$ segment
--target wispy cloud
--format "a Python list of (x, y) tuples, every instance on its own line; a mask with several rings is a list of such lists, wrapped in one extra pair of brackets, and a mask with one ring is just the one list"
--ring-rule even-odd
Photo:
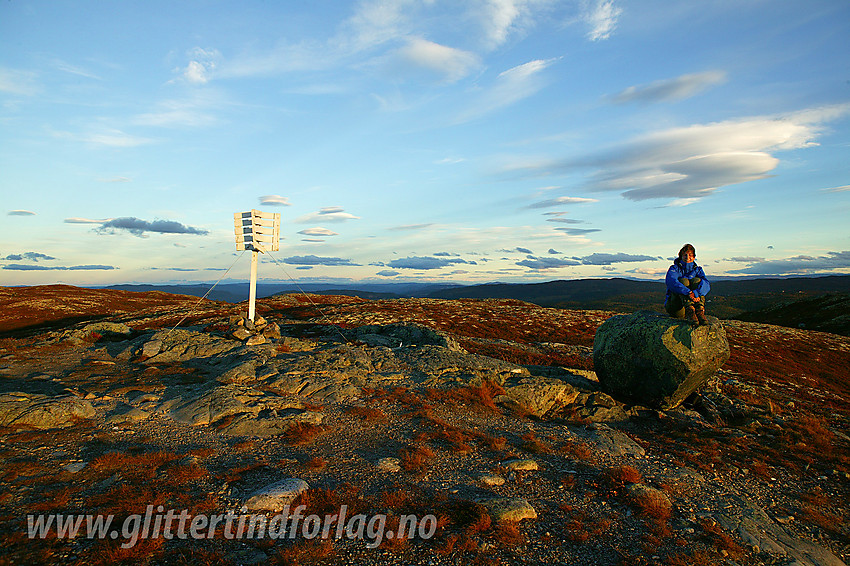
[(619, 104), (631, 102), (643, 102), (647, 103), (680, 100), (689, 98), (712, 86), (724, 83), (726, 79), (726, 73), (722, 71), (706, 71), (706, 72), (682, 75), (676, 78), (656, 81), (648, 84), (629, 87), (612, 97), (612, 101)]
[(783, 275), (806, 274), (831, 271), (837, 269), (845, 269), (850, 268), (850, 251), (843, 251), (839, 252), (829, 251), (827, 255), (818, 257), (803, 255), (778, 260), (758, 261), (762, 258), (740, 258), (744, 259), (753, 259), (752, 265), (742, 269), (730, 270), (729, 273), (757, 275)]
[[(784, 115), (754, 117), (671, 129), (649, 134), (632, 140), (612, 149), (577, 158), (525, 164), (514, 169), (532, 173), (557, 170), (564, 171), (585, 168), (595, 169), (584, 188), (594, 191), (621, 191), (624, 197), (631, 200), (662, 198), (675, 199), (695, 199), (708, 196), (721, 187), (766, 178), (777, 166), (780, 160), (773, 156), (773, 152), (817, 146), (816, 140), (829, 122), (850, 114), (850, 103), (810, 109)], [(690, 204), (694, 201), (680, 200), (679, 205)]]
[(515, 264), (535, 270), (547, 270), (580, 265), (580, 262), (575, 260), (550, 257), (537, 257), (529, 255), (527, 259), (516, 262)]
[(574, 236), (582, 236), (587, 234), (602, 231), (599, 229), (582, 229), (572, 228), (556, 227), (555, 230), (561, 231), (569, 235)]
[(151, 112), (140, 114), (131, 121), (135, 125), (172, 128), (177, 127), (207, 127), (217, 124), (220, 119), (210, 112), (210, 108), (214, 106), (214, 102), (207, 99), (195, 98), (188, 100), (171, 100), (162, 102)]
[(841, 192), (850, 191), (850, 185), (843, 185), (843, 186), (821, 189), (821, 191), (826, 192)]
[(284, 263), (295, 265), (314, 266), (318, 265), (329, 266), (354, 266), (359, 265), (354, 263), (349, 259), (345, 259), (336, 257), (323, 257), (312, 255), (307, 255), (303, 256), (291, 256), (283, 259)]
[(394, 52), (389, 58), (389, 63), (395, 75), (413, 75), (423, 71), (436, 77), (441, 81), (447, 83), (453, 83), (469, 75), (471, 71), (481, 65), (480, 58), (474, 53), (436, 43), (420, 38), (411, 38), (405, 45)]
[(109, 178), (103, 178), (97, 179), (97, 182), (106, 183), (125, 183), (132, 182), (131, 178), (120, 176)]
[(315, 227), (299, 231), (298, 234), (306, 235), (311, 236), (335, 236), (339, 234), (329, 229), (319, 227)]
[(40, 260), (55, 260), (56, 258), (42, 253), (36, 252), (23, 252), (25, 253), (13, 254), (9, 254), (4, 258), (0, 258), (0, 260), (5, 261), (20, 261), (24, 260), (36, 262)]
[(476, 265), (475, 261), (467, 261), (460, 258), (448, 258), (428, 256), (414, 256), (393, 260), (386, 263), (386, 266), (395, 269), (402, 269), (425, 270), (439, 269), (454, 264), (469, 264)]
[(584, 265), (610, 265), (614, 263), (652, 261), (659, 259), (655, 256), (641, 255), (636, 255), (624, 253), (596, 253), (579, 258)]
[(383, 270), (375, 273), (378, 275), (384, 277), (392, 277), (396, 276), (400, 274), (400, 272), (392, 270)]
[(388, 228), (388, 230), (397, 231), (412, 231), (423, 230), (430, 227), (435, 225), (432, 223), (423, 223), (421, 224), (414, 224), (397, 226)]
[(293, 222), (298, 223), (331, 222), (343, 222), (349, 220), (359, 219), (359, 217), (346, 212), (340, 207), (325, 207), (316, 212), (301, 216), (295, 219)]
[(9, 94), (23, 96), (31, 96), (38, 93), (40, 88), (36, 80), (36, 74), (29, 71), (23, 71), (0, 67), (0, 91)]
[(11, 210), (7, 212), (7, 215), (12, 216), (32, 216), (36, 215), (36, 213), (28, 210), (16, 209), (18, 210)]
[(5, 270), (28, 271), (42, 271), (57, 270), (70, 271), (93, 270), (111, 270), (118, 269), (113, 266), (107, 265), (87, 265), (65, 266), (48, 266), (37, 264), (10, 264), (2, 267)]
[(458, 117), (457, 122), (464, 122), (475, 119), (490, 113), (512, 105), (535, 94), (545, 86), (547, 82), (542, 78), (543, 71), (557, 59), (533, 60), (505, 71), (499, 74), (493, 84), (480, 95), (467, 110)]
[(103, 224), (113, 219), (90, 219), (82, 217), (70, 217), (63, 220), (65, 223), (76, 224)]
[(102, 145), (110, 147), (123, 148), (134, 147), (154, 143), (154, 139), (131, 135), (118, 129), (106, 129), (98, 131), (82, 133), (60, 132), (54, 132), (53, 137), (97, 145)]
[(73, 75), (96, 80), (102, 80), (101, 77), (81, 67), (57, 59), (54, 62), (54, 66), (59, 70)]
[[(102, 222), (100, 227), (96, 230), (101, 233), (114, 233), (119, 230), (124, 230), (136, 236), (142, 237), (148, 232), (168, 234), (179, 234), (206, 235), (209, 231), (185, 225), (175, 221), (163, 220), (146, 221), (135, 217), (121, 217)], [(66, 219), (67, 222), (72, 219)], [(91, 223), (87, 221), (82, 223)]]
[(598, 202), (598, 199), (579, 197), (574, 197), (562, 196), (537, 202), (526, 206), (526, 208), (533, 209), (542, 208), (546, 208), (562, 206), (566, 204), (574, 204)]
[(614, 0), (585, 0), (584, 4), (583, 19), (590, 28), (586, 36), (592, 41), (597, 41), (609, 39), (615, 28), (622, 13), (622, 9), (616, 6)]
[(292, 206), (287, 197), (278, 195), (267, 195), (259, 197), (260, 205), (277, 206)]

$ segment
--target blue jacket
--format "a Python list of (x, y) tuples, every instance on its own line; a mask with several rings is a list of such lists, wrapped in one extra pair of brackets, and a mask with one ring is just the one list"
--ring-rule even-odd
[(677, 279), (684, 277), (691, 279), (698, 276), (701, 280), (699, 287), (693, 291), (695, 296), (700, 297), (707, 295), (710, 289), (710, 284), (705, 275), (703, 269), (694, 262), (688, 263), (684, 263), (677, 257), (668, 270), (665, 281), (667, 289), (665, 302), (669, 300), (672, 294), (688, 295), (691, 291), (681, 283)]

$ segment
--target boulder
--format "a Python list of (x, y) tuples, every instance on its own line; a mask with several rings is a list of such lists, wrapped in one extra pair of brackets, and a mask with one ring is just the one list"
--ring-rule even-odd
[(54, 397), (41, 394), (17, 392), (13, 392), (0, 395), (0, 426), (14, 428), (31, 428), (40, 429), (63, 428), (74, 425), (78, 420), (90, 418), (95, 415), (95, 410), (90, 402), (73, 395)]
[(293, 502), (296, 497), (307, 490), (309, 486), (304, 480), (297, 478), (288, 478), (261, 488), (253, 493), (245, 500), (244, 504), (248, 511), (258, 511), (263, 510), (280, 511)]
[(481, 502), (488, 510), (493, 520), (498, 522), (503, 521), (519, 521), (527, 519), (537, 519), (537, 513), (527, 500), (520, 498), (492, 498)]
[(633, 314), (617, 316), (608, 319), (599, 327), (595, 336), (593, 353), (595, 370), (602, 388), (613, 397), (664, 409), (676, 407), (689, 395), (700, 388), (729, 358), (730, 350), (723, 327), (716, 317), (708, 317), (709, 324), (702, 326), (692, 326), (688, 322), (652, 312), (642, 311)]

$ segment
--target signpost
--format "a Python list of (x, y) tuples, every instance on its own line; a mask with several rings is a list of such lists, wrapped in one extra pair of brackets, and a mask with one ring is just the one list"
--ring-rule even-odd
[(279, 251), (280, 213), (271, 213), (254, 210), (248, 212), (234, 213), (234, 221), (237, 250), (250, 250), (252, 255), (250, 281), (249, 304), (248, 318), (253, 322), (255, 318), (256, 288), (258, 260), (258, 252)]

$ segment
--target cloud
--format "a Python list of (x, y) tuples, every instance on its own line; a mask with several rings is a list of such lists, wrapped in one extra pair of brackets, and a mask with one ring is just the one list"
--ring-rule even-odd
[(31, 96), (37, 94), (40, 89), (36, 81), (36, 77), (35, 73), (27, 71), (21, 71), (0, 67), (0, 91), (9, 94), (23, 96)]
[(295, 219), (293, 222), (298, 223), (328, 222), (343, 222), (347, 220), (358, 219), (360, 218), (344, 211), (342, 207), (324, 207), (317, 212), (301, 216)]
[(197, 99), (188, 101), (180, 100), (174, 100), (161, 102), (155, 111), (138, 115), (131, 122), (136, 125), (160, 127), (208, 127), (218, 123), (218, 118), (206, 111), (210, 105), (209, 101)]
[(474, 102), (466, 111), (459, 116), (457, 122), (465, 122), (482, 116), (511, 105), (535, 94), (545, 86), (545, 82), (541, 77), (542, 72), (553, 63), (555, 59), (547, 60), (534, 60), (512, 68), (500, 73), (492, 86), (479, 97)]
[(97, 182), (106, 183), (123, 183), (132, 182), (131, 178), (120, 176), (110, 178), (103, 178), (97, 179)]
[(135, 147), (152, 143), (155, 141), (150, 138), (146, 138), (129, 134), (117, 129), (105, 129), (98, 132), (79, 134), (75, 134), (67, 132), (55, 132), (54, 136), (60, 139), (67, 139), (80, 142), (111, 147), (124, 148)]
[(616, 27), (618, 19), (623, 11), (615, 5), (613, 0), (593, 0), (592, 2), (586, 3), (583, 15), (583, 19), (590, 28), (586, 36), (592, 41), (608, 40)]
[(409, 269), (424, 270), (439, 269), (454, 264), (471, 264), (475, 266), (476, 262), (467, 261), (459, 258), (455, 258), (447, 259), (430, 256), (419, 257), (415, 256), (393, 260), (386, 263), (386, 266), (395, 269)]
[(314, 255), (308, 255), (304, 256), (293, 256), (283, 259), (284, 263), (295, 265), (307, 265), (314, 266), (318, 265), (331, 266), (354, 266), (359, 265), (351, 262), (352, 260), (335, 257), (321, 257)]
[(836, 187), (821, 189), (821, 191), (826, 192), (841, 192), (850, 191), (850, 185), (843, 185), (845, 186), (840, 186)]
[(546, 220), (548, 222), (562, 223), (571, 224), (578, 224), (585, 223), (585, 221), (575, 219), (563, 218), (551, 218)]
[(17, 261), (26, 260), (36, 262), (40, 260), (55, 260), (56, 258), (48, 255), (36, 252), (26, 252), (22, 254), (9, 254), (4, 258), (0, 258), (0, 260), (7, 261)]
[(113, 219), (99, 219), (101, 220), (94, 219), (90, 219), (79, 217), (71, 217), (64, 219), (64, 223), (81, 224), (103, 224)]
[[(626, 273), (631, 273), (643, 275), (657, 276), (666, 274), (668, 268), (634, 268), (636, 269), (627, 270)], [(602, 270), (611, 270), (614, 268), (610, 268), (603, 267)]]
[(560, 254), (563, 252), (560, 252), (552, 248), (550, 248), (547, 253), (552, 254)]
[(574, 236), (579, 236), (601, 231), (600, 229), (580, 229), (570, 228), (556, 227), (555, 230), (561, 231), (569, 235)]
[(266, 195), (259, 197), (260, 205), (277, 206), (292, 206), (287, 197), (278, 195)]
[(179, 73), (179, 78), (191, 84), (204, 85), (211, 79), (211, 74), (216, 68), (221, 58), (221, 53), (215, 49), (207, 49), (196, 47), (186, 53), (190, 59), (185, 68), (174, 70)]
[(657, 260), (657, 257), (644, 255), (634, 255), (623, 253), (609, 254), (611, 253), (596, 253), (580, 258), (582, 264), (587, 265), (609, 265), (613, 263), (651, 261)]
[(114, 233), (115, 230), (125, 230), (136, 236), (142, 236), (148, 232), (171, 234), (182, 234), (207, 235), (208, 231), (193, 227), (187, 226), (175, 221), (161, 220), (155, 220), (151, 222), (133, 217), (120, 217), (103, 222), (97, 231), (103, 233)]
[(803, 255), (782, 259), (757, 262), (745, 268), (734, 270), (729, 270), (728, 273), (760, 275), (783, 275), (806, 274), (831, 271), (850, 268), (850, 251), (835, 252), (831, 251), (824, 256), (815, 257)]
[(516, 265), (527, 267), (536, 270), (543, 270), (560, 268), (580, 265), (580, 262), (570, 259), (566, 259), (547, 257), (539, 257), (529, 256), (526, 260), (516, 262)]
[(12, 216), (32, 216), (36, 215), (36, 213), (28, 210), (22, 210), (18, 209), (20, 210), (11, 210), (7, 212), (7, 215)]
[(533, 252), (526, 248), (518, 247), (517, 246), (516, 251), (527, 254), (533, 254)]
[[(766, 178), (780, 162), (771, 152), (812, 147), (828, 122), (846, 116), (850, 111), (850, 104), (845, 104), (809, 109), (785, 115), (755, 117), (669, 129), (639, 137), (611, 149), (582, 157), (522, 166), (526, 171), (573, 170), (583, 168), (592, 169), (584, 189), (594, 191), (620, 191), (625, 198), (636, 201), (659, 198), (674, 199), (695, 199), (708, 196), (721, 187)], [(682, 201), (677, 204), (689, 204), (694, 201)]]
[(421, 223), (423, 224), (418, 224), (404, 225), (388, 228), (388, 230), (395, 231), (421, 230), (430, 227), (434, 225), (433, 223)]
[(64, 270), (76, 271), (83, 270), (109, 270), (118, 269), (113, 266), (105, 265), (88, 265), (66, 266), (47, 266), (35, 264), (12, 264), (1, 267), (5, 270), (30, 271)]
[(296, 233), (311, 236), (334, 236), (339, 234), (328, 229), (319, 227), (315, 227), (299, 231)]
[(744, 263), (758, 263), (766, 261), (764, 257), (746, 256), (734, 256), (736, 257), (724, 258), (725, 261), (739, 262)]
[(400, 272), (392, 270), (383, 270), (378, 272), (375, 274), (384, 277), (391, 277), (396, 276), (400, 274)]
[(724, 83), (726, 79), (726, 73), (722, 71), (706, 71), (706, 72), (682, 75), (676, 78), (657, 81), (648, 84), (629, 87), (612, 97), (612, 101), (619, 104), (631, 102), (643, 102), (647, 103), (667, 101), (682, 100), (693, 96), (712, 86)]
[(546, 208), (560, 206), (567, 204), (598, 202), (597, 199), (578, 197), (571, 197), (564, 196), (560, 197), (557, 197), (553, 199), (549, 199), (531, 204), (524, 207), (529, 209)]
[(411, 38), (406, 45), (396, 51), (391, 58), (393, 70), (402, 73), (408, 73), (419, 70), (438, 76), (444, 83), (453, 83), (469, 75), (472, 70), (481, 64), (480, 58), (473, 53), (443, 45), (419, 38)]

